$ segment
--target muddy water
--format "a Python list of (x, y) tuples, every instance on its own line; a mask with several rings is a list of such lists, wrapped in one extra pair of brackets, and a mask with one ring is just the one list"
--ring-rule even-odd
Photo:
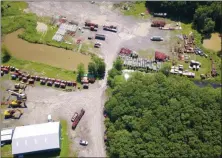
[(11, 52), (14, 57), (25, 60), (33, 61), (50, 65), (57, 67), (63, 68), (69, 70), (74, 70), (76, 69), (78, 64), (82, 62), (85, 66), (87, 69), (87, 66), (90, 60), (90, 56), (83, 55), (79, 53), (76, 53), (72, 51), (45, 45), (41, 44), (36, 44), (30, 43), (21, 39), (17, 37), (18, 34), (22, 32), (22, 30), (18, 30), (18, 31), (12, 33), (5, 36), (3, 40), (3, 42), (6, 46)]
[(211, 33), (211, 38), (209, 39), (205, 39), (203, 42), (203, 46), (206, 48), (216, 51), (220, 51), (221, 49), (221, 36), (220, 38), (218, 33), (213, 33), (212, 35)]

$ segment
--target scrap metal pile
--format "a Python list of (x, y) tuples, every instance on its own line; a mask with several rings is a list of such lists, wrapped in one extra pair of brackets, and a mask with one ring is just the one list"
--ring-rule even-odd
[(188, 35), (183, 35), (184, 45), (184, 52), (187, 53), (194, 53), (194, 49), (195, 45), (194, 41), (194, 37), (191, 33), (190, 35), (186, 36)]
[(126, 67), (128, 68), (126, 69), (142, 69), (149, 70), (158, 71), (161, 67), (162, 63), (161, 65), (161, 62), (157, 62), (153, 60), (149, 60), (144, 58), (135, 58), (127, 56), (120, 55), (120, 56), (124, 63), (122, 64)]

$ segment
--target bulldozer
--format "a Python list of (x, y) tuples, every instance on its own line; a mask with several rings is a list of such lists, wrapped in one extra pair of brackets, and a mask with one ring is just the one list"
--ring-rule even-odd
[(6, 110), (4, 111), (4, 115), (5, 119), (9, 119), (10, 118), (15, 119), (19, 119), (23, 113), (23, 111), (19, 109), (14, 109), (16, 110)]
[[(22, 107), (26, 107), (25, 100), (14, 100), (9, 103), (9, 108)], [(24, 106), (22, 106), (22, 103), (24, 103)]]

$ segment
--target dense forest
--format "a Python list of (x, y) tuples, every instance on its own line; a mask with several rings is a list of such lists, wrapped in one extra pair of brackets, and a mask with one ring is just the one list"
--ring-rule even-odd
[(120, 60), (117, 60), (114, 64), (114, 68), (109, 73), (108, 83), (111, 88), (111, 93), (108, 101), (106, 102), (105, 107), (108, 117), (105, 122), (107, 130), (107, 149), (109, 157), (185, 157), (217, 157), (221, 156), (221, 111), (220, 107), (221, 99), (221, 90), (210, 88), (212, 87), (199, 88), (186, 78), (183, 78), (175, 76), (166, 76), (160, 72), (156, 74), (133, 73), (131, 77), (126, 82), (121, 74), (121, 69), (122, 69)]
[(163, 12), (167, 13), (169, 17), (173, 18), (176, 20), (180, 20), (184, 22), (184, 20), (189, 21), (187, 22), (192, 22), (194, 28), (198, 30), (200, 32), (204, 34), (207, 34), (212, 32), (215, 31), (221, 32), (222, 24), (222, 20), (221, 22), (222, 16), (222, 2), (202, 1), (204, 2), (195, 1), (197, 2), (189, 1), (171, 1), (173, 2), (167, 1), (146, 1), (146, 6), (150, 12), (152, 12), (163, 13)]

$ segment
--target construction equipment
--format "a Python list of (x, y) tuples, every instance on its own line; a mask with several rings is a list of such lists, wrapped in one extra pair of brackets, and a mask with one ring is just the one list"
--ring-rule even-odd
[(10, 102), (9, 105), (9, 109), (10, 107), (14, 108), (18, 107), (22, 107), (22, 105), (20, 104), (24, 103), (24, 107), (26, 107), (25, 102), (25, 100), (14, 100)]
[(17, 83), (16, 85), (15, 83), (15, 87), (14, 85), (15, 89), (21, 89), (25, 90), (27, 86), (27, 84), (23, 84)]
[(26, 100), (27, 98), (26, 94), (20, 93), (21, 92), (18, 93), (12, 90), (8, 89), (7, 91), (10, 93), (12, 94), (10, 95), (14, 95), (20, 98), (21, 99)]
[(13, 118), (14, 119), (19, 119), (23, 113), (23, 111), (19, 109), (14, 109), (16, 110), (6, 110), (4, 111), (4, 115), (5, 119)]
[(74, 130), (78, 124), (85, 112), (84, 108), (83, 110), (82, 108), (81, 111), (79, 115), (75, 118), (72, 124), (72, 129)]

